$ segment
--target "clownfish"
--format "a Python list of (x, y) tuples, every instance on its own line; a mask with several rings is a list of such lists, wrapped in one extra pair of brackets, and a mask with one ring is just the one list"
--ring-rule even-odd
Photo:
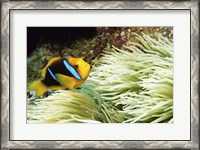
[(38, 96), (42, 96), (48, 89), (56, 90), (69, 89), (80, 87), (82, 83), (86, 80), (89, 74), (90, 70), (90, 65), (81, 58), (75, 58), (71, 57), (63, 58), (59, 57), (55, 57), (55, 58), (50, 59), (46, 66), (42, 69), (42, 73), (41, 75), (43, 79), (44, 80), (39, 80), (35, 81), (28, 86), (28, 89), (32, 91), (36, 91), (36, 95)]

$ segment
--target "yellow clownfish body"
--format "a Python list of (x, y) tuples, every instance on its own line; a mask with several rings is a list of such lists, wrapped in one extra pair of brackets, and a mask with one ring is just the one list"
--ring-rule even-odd
[(42, 96), (48, 89), (57, 90), (66, 89), (64, 88), (70, 89), (80, 87), (82, 83), (86, 80), (89, 74), (90, 70), (90, 65), (81, 58), (76, 58), (70, 57), (66, 58), (57, 57), (53, 58), (52, 58), (48, 63), (42, 70), (42, 74), (43, 80), (39, 80), (34, 82), (29, 85), (28, 89), (31, 90), (36, 91), (36, 95), (38, 96)]

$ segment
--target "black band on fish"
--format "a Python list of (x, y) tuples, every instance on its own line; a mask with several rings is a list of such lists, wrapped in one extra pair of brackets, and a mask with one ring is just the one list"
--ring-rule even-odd
[(52, 78), (57, 81), (56, 77), (54, 75), (49, 67), (47, 68)]

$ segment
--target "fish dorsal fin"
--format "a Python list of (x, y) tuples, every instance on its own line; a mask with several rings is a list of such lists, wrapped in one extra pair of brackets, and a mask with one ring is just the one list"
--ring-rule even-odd
[(56, 57), (51, 59), (50, 59), (48, 63), (42, 70), (42, 76), (44, 79), (47, 71), (47, 68), (53, 64), (55, 62), (61, 59), (61, 57)]
[(65, 60), (63, 60), (63, 62), (66, 68), (76, 79), (81, 80), (82, 80), (80, 76), (74, 68)]

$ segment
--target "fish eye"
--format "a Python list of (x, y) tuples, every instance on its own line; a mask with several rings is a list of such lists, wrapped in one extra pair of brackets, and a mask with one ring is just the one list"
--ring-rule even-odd
[(74, 68), (77, 69), (78, 67), (78, 65), (74, 65)]

